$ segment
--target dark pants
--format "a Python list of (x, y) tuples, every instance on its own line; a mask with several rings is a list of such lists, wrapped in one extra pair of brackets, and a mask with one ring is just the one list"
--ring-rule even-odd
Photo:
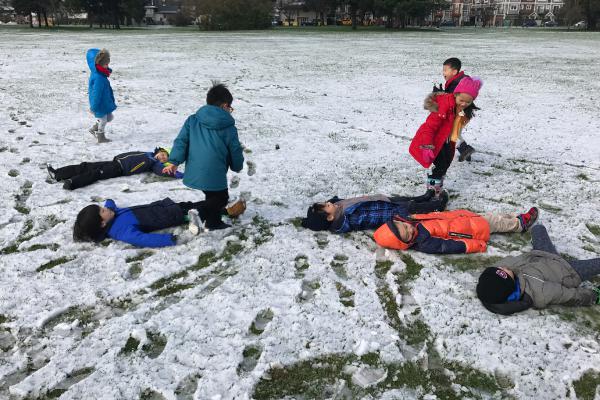
[(433, 162), (434, 167), (431, 174), (428, 178), (435, 179), (443, 179), (448, 169), (451, 164), (454, 157), (455, 147), (454, 142), (446, 141), (437, 156)]
[(200, 218), (205, 222), (205, 226), (210, 229), (219, 225), (222, 223), (221, 217), (224, 209), (228, 202), (229, 198), (227, 189), (220, 191), (203, 191), (206, 197), (204, 201), (196, 202), (182, 202), (178, 204), (186, 214), (190, 209), (194, 209), (198, 210)]
[(86, 162), (76, 165), (71, 165), (56, 169), (55, 174), (56, 179), (59, 181), (70, 179), (72, 183), (70, 188), (75, 189), (89, 185), (99, 180), (108, 179), (123, 176), (123, 172), (119, 163), (115, 161), (108, 161), (106, 162)]
[(408, 203), (408, 213), (413, 214), (428, 213), (438, 211), (443, 211), (446, 206), (447, 199), (445, 200), (441, 198), (436, 198), (432, 195), (428, 193), (424, 195), (413, 197), (397, 196), (393, 196), (389, 198), (392, 203)]
[[(584, 260), (567, 260), (571, 266), (579, 275), (582, 281), (589, 280), (593, 277), (600, 274), (600, 258)], [(559, 255), (547, 233), (546, 228), (542, 225), (537, 225), (531, 228), (533, 250), (539, 250)]]

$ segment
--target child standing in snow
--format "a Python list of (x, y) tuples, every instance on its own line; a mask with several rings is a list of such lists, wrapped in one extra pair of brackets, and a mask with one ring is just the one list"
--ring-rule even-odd
[[(227, 204), (229, 197), (228, 191), (227, 174), (228, 169), (238, 172), (242, 171), (244, 161), (243, 152), (235, 125), (235, 121), (231, 115), (233, 98), (230, 92), (225, 85), (215, 83), (207, 94), (207, 105), (203, 106), (193, 115), (188, 117), (173, 144), (169, 160), (172, 164), (163, 170), (167, 173), (174, 173), (178, 165), (185, 162), (185, 176), (183, 180), (183, 184), (193, 189), (202, 190), (205, 195), (205, 199), (198, 208), (198, 218), (204, 222), (204, 227), (209, 230), (223, 229), (230, 226), (221, 220), (221, 211)], [(241, 199), (234, 206), (245, 209), (245, 204)]]
[(541, 309), (553, 304), (558, 304), (568, 306), (588, 306), (600, 303), (600, 288), (580, 288), (582, 281), (589, 280), (600, 273), (600, 258), (585, 260), (566, 260), (558, 254), (548, 235), (546, 228), (542, 225), (537, 225), (531, 229), (532, 237), (533, 251), (525, 253), (519, 256), (509, 256), (497, 262), (492, 266), (488, 268), (480, 275), (476, 290), (478, 298), (490, 312), (507, 315), (525, 310), (531, 307)]
[(89, 185), (99, 180), (109, 179), (123, 176), (127, 176), (151, 171), (160, 176), (173, 176), (176, 178), (183, 178), (183, 174), (177, 171), (174, 175), (162, 173), (163, 170), (168, 164), (169, 151), (158, 146), (153, 152), (134, 151), (120, 154), (114, 157), (112, 161), (96, 162), (84, 162), (55, 169), (50, 165), (47, 166), (48, 174), (53, 181), (62, 181), (64, 190), (72, 190)]
[(498, 214), (490, 213), (479, 215), (467, 210), (458, 210), (412, 215), (407, 220), (397, 215), (392, 221), (388, 221), (375, 232), (374, 238), (378, 245), (387, 248), (402, 250), (412, 249), (430, 254), (451, 254), (485, 252), (491, 233), (525, 232), (535, 223), (538, 217), (538, 209), (534, 207), (524, 214)]
[(409, 152), (423, 167), (429, 168), (433, 163), (434, 167), (427, 177), (427, 192), (438, 198), (443, 190), (443, 181), (447, 170), (453, 160), (456, 143), (463, 128), (469, 120), (466, 115), (464, 110), (468, 108), (478, 96), (483, 81), (477, 78), (465, 77), (459, 81), (454, 93), (433, 93), (426, 98), (425, 107), (431, 113), (418, 130), (409, 147)]
[(382, 195), (371, 195), (346, 199), (340, 199), (336, 196), (324, 203), (315, 203), (307, 210), (307, 217), (302, 220), (302, 226), (315, 231), (328, 230), (334, 233), (342, 233), (359, 230), (374, 229), (391, 220), (394, 215), (408, 216), (410, 214), (444, 210), (448, 200), (447, 196), (441, 199), (435, 200), (430, 197), (390, 197)]
[(91, 111), (97, 119), (93, 126), (90, 128), (89, 132), (96, 137), (99, 143), (109, 142), (105, 135), (105, 128), (108, 122), (113, 121), (113, 112), (117, 107), (115, 103), (113, 92), (110, 83), (108, 79), (113, 71), (108, 66), (110, 62), (110, 53), (105, 49), (100, 50), (94, 48), (88, 50), (86, 56), (87, 62), (91, 73), (88, 84), (88, 94)]
[[(464, 77), (469, 77), (461, 70), (462, 64), (458, 58), (450, 58), (444, 61), (442, 73), (445, 80), (444, 88), (440, 83), (439, 87), (434, 86), (433, 91), (434, 93), (438, 92), (453, 93), (459, 83)], [(456, 148), (459, 152), (459, 162), (466, 160), (470, 162), (471, 160), (471, 155), (476, 151), (473, 147), (467, 144), (465, 140), (461, 138), (461, 142)], [(465, 116), (469, 121), (474, 115), (474, 111), (479, 109), (473, 102), (471, 105), (464, 109)]]

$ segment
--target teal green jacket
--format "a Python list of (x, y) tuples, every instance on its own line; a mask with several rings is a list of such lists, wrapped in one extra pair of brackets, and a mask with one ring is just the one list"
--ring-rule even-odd
[(193, 115), (188, 117), (173, 144), (169, 158), (169, 162), (177, 165), (185, 163), (185, 170), (183, 183), (190, 188), (208, 191), (220, 191), (228, 188), (227, 177), (228, 168), (238, 173), (242, 170), (244, 161), (243, 150), (239, 140), (235, 122), (230, 113), (216, 106), (207, 105), (202, 107)]

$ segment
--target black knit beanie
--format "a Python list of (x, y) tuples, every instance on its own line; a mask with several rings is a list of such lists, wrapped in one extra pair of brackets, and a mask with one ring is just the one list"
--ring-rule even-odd
[(493, 267), (489, 267), (480, 275), (476, 290), (478, 298), (484, 303), (493, 304), (498, 304), (506, 302), (506, 300), (515, 289), (515, 281), (504, 271), (499, 268)]

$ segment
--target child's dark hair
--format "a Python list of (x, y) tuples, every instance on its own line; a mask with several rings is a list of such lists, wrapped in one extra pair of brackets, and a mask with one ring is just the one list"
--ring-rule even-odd
[(73, 239), (76, 241), (98, 241), (102, 230), (102, 220), (100, 216), (100, 207), (97, 205), (88, 205), (79, 212), (76, 219), (73, 230)]
[(466, 118), (471, 119), (474, 117), (475, 117), (475, 115), (474, 111), (479, 110), (481, 109), (478, 107), (473, 103), (470, 104), (472, 105), (470, 105), (463, 110), (464, 113)]
[(302, 226), (309, 229), (316, 231), (326, 230), (330, 227), (332, 222), (327, 220), (328, 214), (324, 211), (325, 203), (315, 203), (308, 208), (307, 217), (302, 220)]
[(219, 107), (224, 104), (231, 106), (233, 99), (231, 94), (226, 85), (213, 81), (213, 85), (208, 92), (206, 101), (208, 105), (218, 106)]
[(165, 148), (159, 147), (157, 147), (154, 149), (153, 156), (155, 156), (160, 152), (165, 152), (167, 155), (168, 157), (169, 153)]
[(450, 58), (444, 61), (443, 65), (446, 65), (460, 72), (462, 65), (461, 61), (457, 58), (453, 58)]

